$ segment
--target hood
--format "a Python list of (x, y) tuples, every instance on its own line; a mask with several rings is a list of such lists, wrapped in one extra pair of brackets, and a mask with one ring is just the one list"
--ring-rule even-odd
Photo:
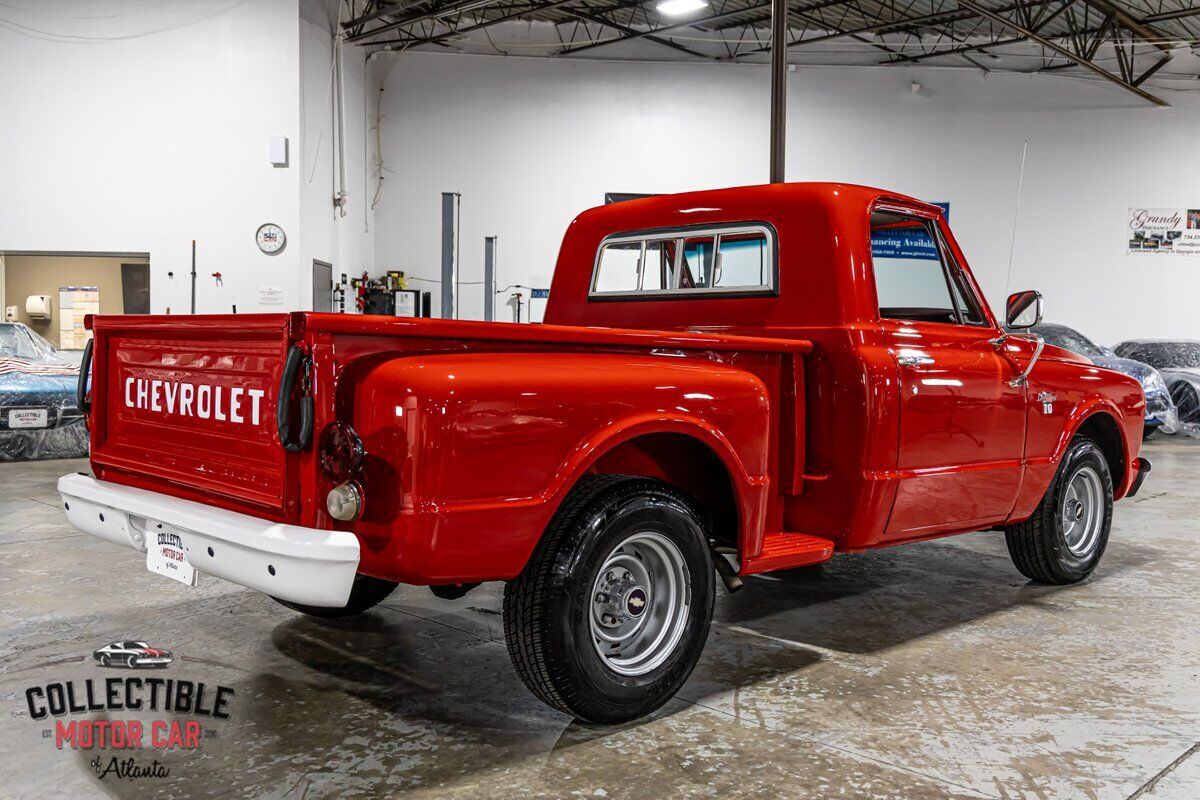
[(1089, 359), (1097, 366), (1126, 374), (1135, 378), (1144, 385), (1149, 378), (1156, 370), (1148, 364), (1131, 359), (1114, 356), (1094, 356)]
[(170, 656), (170, 651), (164, 649), (152, 647), (147, 647), (138, 649), (147, 656), (156, 657)]
[(12, 405), (23, 401), (30, 402), (53, 400), (58, 403), (74, 406), (78, 379), (77, 374), (49, 375), (10, 371), (0, 373), (0, 405)]
[(1040, 358), (1050, 361), (1087, 364), (1093, 363), (1088, 358), (1065, 348), (1045, 342), (1042, 353)]

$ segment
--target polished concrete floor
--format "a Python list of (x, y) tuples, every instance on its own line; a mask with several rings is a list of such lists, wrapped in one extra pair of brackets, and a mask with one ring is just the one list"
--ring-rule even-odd
[[(401, 588), (378, 610), (351, 621), (323, 622), (302, 617), (257, 594), (208, 577), (193, 590), (147, 573), (140, 555), (80, 535), (64, 523), (53, 487), (58, 474), (87, 468), (82, 460), (0, 465), (0, 797), (591, 797), (924, 798), (1200, 798), (1200, 443), (1168, 441), (1147, 447), (1156, 469), (1139, 498), (1118, 504), (1109, 550), (1095, 577), (1079, 587), (1051, 588), (1029, 584), (1012, 567), (1000, 535), (983, 533), (838, 559), (822, 567), (749, 580), (742, 593), (720, 597), (711, 639), (694, 676), (677, 698), (651, 719), (617, 728), (586, 727), (544, 707), (528, 694), (509, 665), (502, 638), (499, 586), (486, 586), (457, 601), (438, 601), (426, 589)], [(52, 723), (29, 718), (25, 690), (52, 682), (135, 675), (93, 664), (90, 652), (114, 639), (143, 639), (175, 651), (177, 662), (157, 676), (233, 687), (228, 721), (205, 720), (199, 750), (133, 754), (140, 766), (157, 758), (171, 773), (164, 778), (97, 777), (97, 751), (56, 749)]]

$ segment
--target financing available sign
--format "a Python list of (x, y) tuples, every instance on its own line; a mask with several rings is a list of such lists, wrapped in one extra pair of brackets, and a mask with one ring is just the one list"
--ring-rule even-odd
[(1171, 254), (1200, 256), (1200, 208), (1156, 208), (1138, 207), (1128, 209), (1128, 235), (1127, 252), (1139, 254)]

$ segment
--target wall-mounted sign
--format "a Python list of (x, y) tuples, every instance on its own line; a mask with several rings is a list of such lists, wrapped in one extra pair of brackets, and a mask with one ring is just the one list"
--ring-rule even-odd
[(59, 288), (59, 348), (63, 350), (82, 350), (92, 333), (84, 328), (84, 321), (87, 314), (99, 314), (99, 288), (94, 286), (64, 286)]
[(256, 233), (256, 241), (260, 250), (265, 254), (274, 255), (282, 251), (286, 244), (286, 237), (284, 231), (279, 225), (272, 223), (266, 223), (259, 227)]
[(259, 305), (283, 305), (283, 290), (281, 287), (269, 286), (259, 286), (257, 292), (257, 298)]
[(1170, 254), (1200, 256), (1200, 208), (1157, 208), (1139, 207), (1128, 209), (1127, 233), (1128, 237), (1127, 252), (1139, 254)]

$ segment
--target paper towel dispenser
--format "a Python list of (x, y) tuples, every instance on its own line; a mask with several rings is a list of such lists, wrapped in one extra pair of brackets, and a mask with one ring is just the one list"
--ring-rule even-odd
[(45, 320), (51, 319), (52, 315), (52, 298), (48, 295), (32, 295), (27, 297), (25, 306), (26, 314), (30, 319)]

